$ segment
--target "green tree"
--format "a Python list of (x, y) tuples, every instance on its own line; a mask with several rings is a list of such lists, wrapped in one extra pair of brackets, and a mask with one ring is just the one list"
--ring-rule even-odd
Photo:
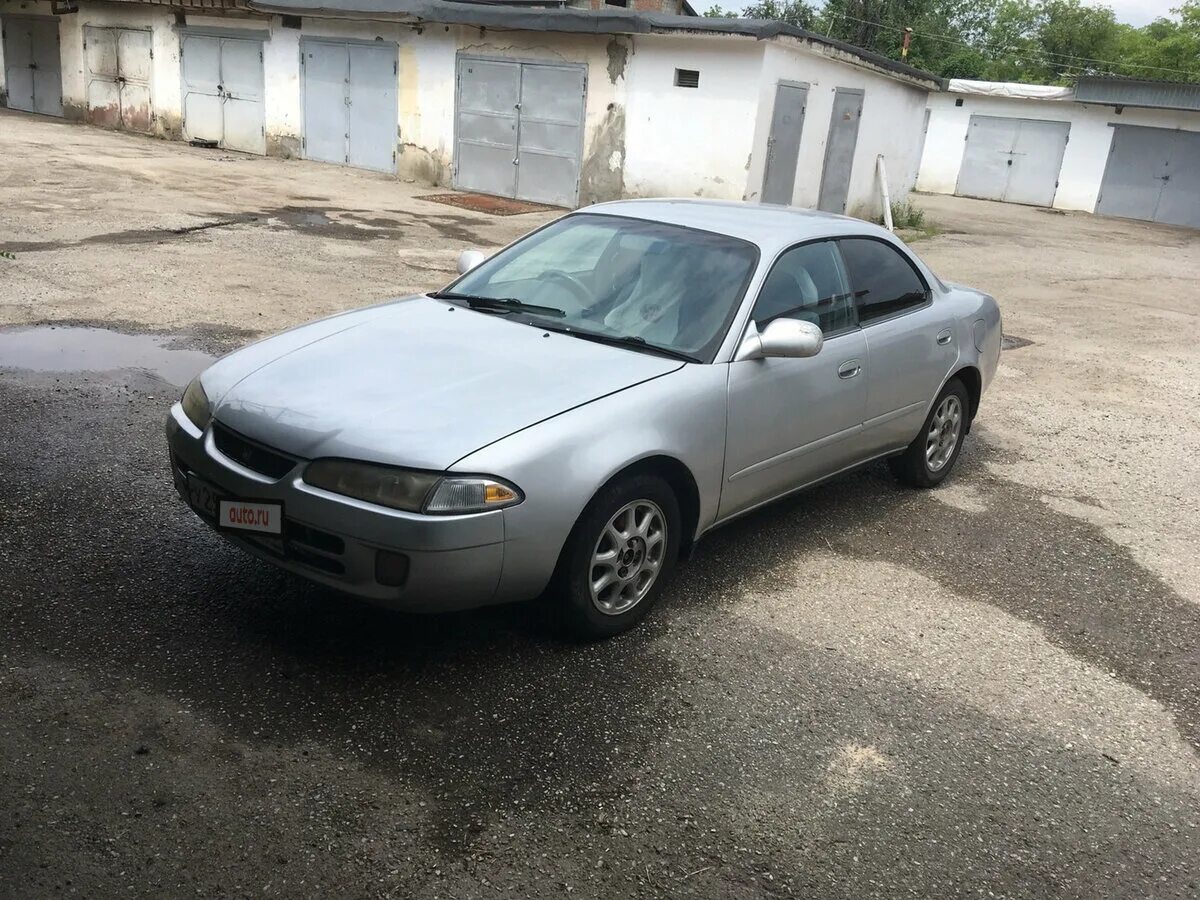
[[(944, 77), (1069, 84), (1082, 74), (1112, 74), (1175, 80), (1200, 79), (1200, 0), (1185, 0), (1171, 14), (1139, 29), (1118, 23), (1110, 7), (1085, 5), (1085, 0), (826, 0), (818, 12), (803, 0), (761, 0), (743, 9), (740, 15), (784, 21), (895, 59), (901, 58), (905, 29), (912, 29), (907, 62)], [(713, 5), (706, 16), (735, 16), (739, 13)]]
[(1147, 79), (1192, 80), (1200, 79), (1200, 0), (1190, 0), (1172, 11), (1180, 21), (1161, 18), (1139, 29), (1122, 25), (1118, 40), (1117, 57), (1121, 64), (1117, 74)]
[(816, 19), (816, 14), (814, 8), (801, 0), (759, 0), (759, 2), (746, 7), (743, 12), (743, 16), (751, 18), (778, 20), (803, 29), (811, 29)]
[(1106, 63), (1116, 58), (1120, 32), (1112, 8), (1085, 6), (1078, 0), (1043, 0), (1037, 33), (1037, 42), (1053, 81), (1063, 81), (1080, 74), (1104, 72), (1112, 68)]

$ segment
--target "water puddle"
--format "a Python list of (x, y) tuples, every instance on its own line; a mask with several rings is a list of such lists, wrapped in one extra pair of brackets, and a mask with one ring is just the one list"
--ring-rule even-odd
[(47, 372), (108, 372), (129, 369), (147, 370), (176, 385), (184, 385), (213, 361), (213, 357), (200, 351), (170, 348), (170, 338), (151, 335), (131, 335), (99, 328), (68, 326), (36, 326), (38, 327), (0, 329), (0, 370), (8, 368)]

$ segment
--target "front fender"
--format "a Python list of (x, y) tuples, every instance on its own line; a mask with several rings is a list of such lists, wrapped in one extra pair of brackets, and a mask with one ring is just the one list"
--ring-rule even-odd
[(516, 483), (526, 495), (523, 503), (505, 510), (505, 555), (497, 599), (518, 599), (537, 595), (547, 587), (567, 537), (581, 513), (598, 489), (624, 468), (650, 456), (663, 455), (677, 459), (690, 470), (699, 490), (698, 531), (702, 531), (717, 517), (725, 450), (726, 365), (691, 365), (576, 408), (525, 429), (473, 453), (453, 465), (455, 471), (494, 474)]

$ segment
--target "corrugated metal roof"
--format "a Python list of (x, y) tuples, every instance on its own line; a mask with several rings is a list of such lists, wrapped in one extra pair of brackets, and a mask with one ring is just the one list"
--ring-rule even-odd
[(1200, 111), (1200, 83), (1171, 82), (1116, 78), (1094, 77), (1082, 77), (1077, 81), (1074, 98), (1077, 102), (1121, 106)]

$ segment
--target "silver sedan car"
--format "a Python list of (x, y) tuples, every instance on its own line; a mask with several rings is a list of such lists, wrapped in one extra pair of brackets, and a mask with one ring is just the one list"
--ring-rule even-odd
[(862, 464), (885, 457), (900, 480), (928, 488), (948, 477), (999, 360), (1001, 316), (992, 296), (942, 281), (893, 234), (859, 220), (795, 209), (702, 201), (648, 200), (601, 204), (561, 217), (487, 259), (471, 250), (460, 257), (460, 277), (443, 290), (337, 315), (261, 341), (224, 357), (195, 379), (169, 413), (167, 433), (175, 485), (192, 510), (231, 541), (274, 564), (349, 594), (405, 610), (442, 611), (544, 596), (578, 635), (598, 638), (624, 631), (647, 613), (671, 568), (705, 533), (750, 510)]

